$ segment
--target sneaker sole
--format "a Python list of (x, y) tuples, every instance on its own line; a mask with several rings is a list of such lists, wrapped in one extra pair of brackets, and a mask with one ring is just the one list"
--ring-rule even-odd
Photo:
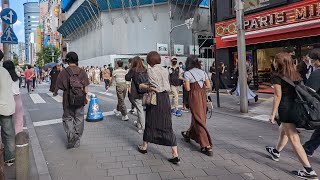
[(273, 153), (269, 152), (266, 148), (266, 150), (271, 158), (273, 160), (277, 162), (279, 162), (279, 158), (275, 158), (272, 154)]
[(319, 180), (319, 178), (311, 178), (303, 177), (299, 176), (294, 173), (291, 173), (296, 177), (297, 177), (301, 179), (310, 180)]

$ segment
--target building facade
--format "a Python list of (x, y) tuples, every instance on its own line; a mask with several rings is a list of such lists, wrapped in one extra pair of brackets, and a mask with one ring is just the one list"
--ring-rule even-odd
[[(119, 60), (123, 60), (126, 64), (128, 59), (138, 55), (144, 57), (149, 51), (158, 51), (162, 56), (164, 65), (170, 64), (168, 54), (171, 48), (172, 54), (178, 55), (178, 59), (182, 61), (190, 54), (200, 54), (198, 39), (197, 35), (204, 34), (202, 35), (210, 34), (210, 24), (209, 11), (208, 7), (198, 7), (202, 1), (198, 0), (176, 1), (158, 0), (152, 1), (148, 0), (138, 1), (126, 0), (122, 1), (106, 0), (100, 0), (96, 1), (84, 0), (71, 1), (66, 0), (61, 2), (65, 18), (58, 30), (63, 36), (65, 41), (67, 42), (64, 48), (68, 51), (74, 51), (78, 53), (80, 60), (79, 64), (82, 66), (100, 66), (111, 63), (112, 64)], [(193, 25), (188, 30), (187, 26), (178, 26), (185, 23), (185, 19), (194, 18)], [(196, 49), (195, 53), (192, 49)], [(174, 28), (176, 26), (180, 27)]]
[[(245, 20), (244, 24), (246, 32), (246, 37), (247, 63), (253, 64), (254, 81), (253, 86), (261, 92), (273, 92), (271, 85), (271, 64), (273, 59), (276, 54), (283, 51), (292, 52), (297, 64), (307, 54), (309, 50), (315, 47), (319, 47), (320, 33), (320, 0), (267, 0), (265, 1), (245, 1), (245, 8), (247, 8), (245, 14)], [(217, 8), (218, 22), (215, 26), (215, 33), (217, 44), (217, 62), (224, 62), (228, 68), (228, 79), (230, 84), (232, 84), (231, 78), (238, 64), (237, 43), (237, 32), (236, 27), (235, 12), (232, 7), (234, 7), (233, 0), (222, 2), (217, 0)]]
[(30, 49), (32, 46), (32, 48), (36, 48), (36, 46), (30, 44), (30, 39), (34, 39), (35, 38), (30, 38), (30, 34), (32, 33), (35, 34), (36, 32), (37, 27), (39, 24), (39, 19), (40, 11), (38, 2), (28, 2), (23, 4), (24, 6), (24, 19), (25, 37), (25, 51), (26, 63), (31, 63), (31, 61), (35, 62), (34, 58), (33, 60), (29, 58), (34, 56), (30, 56), (30, 53), (33, 53), (34, 49)]

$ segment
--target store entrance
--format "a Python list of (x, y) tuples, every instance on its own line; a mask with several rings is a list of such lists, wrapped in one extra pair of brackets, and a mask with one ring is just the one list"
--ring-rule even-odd
[(272, 87), (271, 80), (271, 65), (274, 58), (277, 53), (283, 52), (283, 48), (281, 47), (278, 47), (276, 48), (259, 49), (255, 51), (257, 51), (257, 61), (256, 59), (257, 67), (256, 69), (257, 73), (257, 78), (256, 78), (258, 86), (257, 90), (258, 92), (267, 93), (272, 93), (274, 92)]

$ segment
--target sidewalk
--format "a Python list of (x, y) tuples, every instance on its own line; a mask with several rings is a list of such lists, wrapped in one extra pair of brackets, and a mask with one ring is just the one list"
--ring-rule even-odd
[[(136, 118), (130, 114), (131, 121), (125, 122), (113, 116), (108, 116), (104, 121), (96, 123), (85, 123), (85, 129), (80, 148), (70, 150), (66, 150), (65, 146), (66, 138), (61, 124), (46, 126), (37, 129), (37, 134), (46, 134), (46, 136), (38, 136), (45, 158), (47, 162), (50, 174), (53, 180), (137, 180), (180, 179), (207, 180), (232, 180), (255, 179), (259, 180), (270, 179), (292, 180), (297, 179), (290, 175), (291, 171), (302, 167), (294, 155), (289, 145), (282, 153), (280, 162), (275, 162), (270, 159), (264, 149), (266, 145), (275, 145), (278, 135), (277, 126), (262, 122), (254, 121), (222, 114), (215, 113), (213, 118), (207, 121), (207, 125), (212, 137), (214, 145), (214, 157), (209, 157), (204, 155), (199, 152), (199, 146), (193, 142), (190, 144), (183, 141), (180, 132), (187, 129), (190, 123), (190, 113), (185, 113), (182, 118), (173, 117), (173, 126), (177, 139), (180, 157), (182, 161), (180, 166), (170, 164), (166, 159), (171, 157), (171, 148), (152, 144), (149, 145), (148, 154), (144, 155), (140, 154), (136, 149), (137, 145), (142, 143), (142, 135), (137, 133), (132, 121)], [(315, 170), (320, 174), (320, 165), (319, 152), (317, 152), (311, 161)], [(303, 131), (302, 136), (303, 141), (309, 138), (310, 133)]]
[(237, 117), (245, 118), (250, 119), (262, 121), (268, 121), (270, 116), (273, 103), (273, 94), (259, 93), (256, 94), (260, 97), (259, 98), (258, 102), (255, 102), (251, 99), (248, 106), (249, 112), (245, 114), (241, 113), (240, 114), (240, 110), (239, 97), (233, 96), (230, 95), (225, 93), (225, 91), (221, 91), (223, 92), (220, 92), (220, 103), (221, 107), (219, 109), (217, 106), (217, 102), (216, 93), (212, 93), (211, 96), (214, 103), (214, 107), (215, 107), (214, 111), (219, 113), (231, 115)]
[[(32, 180), (38, 180), (39, 178), (38, 173), (36, 167), (34, 156), (31, 145), (29, 148), (29, 179)], [(15, 169), (16, 171), (15, 163), (14, 165), (9, 167), (5, 166), (4, 170), (5, 174), (5, 179), (8, 180), (15, 180), (16, 178)]]

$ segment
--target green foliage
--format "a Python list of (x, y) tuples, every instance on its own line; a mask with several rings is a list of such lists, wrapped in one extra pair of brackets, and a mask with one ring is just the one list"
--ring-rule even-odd
[(54, 52), (54, 62), (56, 62), (58, 61), (58, 57), (60, 57), (61, 53), (60, 49), (59, 49), (54, 46), (50, 45), (51, 46), (42, 47), (41, 49), (37, 54), (38, 59), (37, 60), (36, 64), (40, 66), (40, 67), (43, 66), (48, 63), (52, 62), (52, 52)]
[(13, 54), (13, 60), (12, 60), (15, 66), (17, 66), (19, 63), (19, 58), (17, 54)]

